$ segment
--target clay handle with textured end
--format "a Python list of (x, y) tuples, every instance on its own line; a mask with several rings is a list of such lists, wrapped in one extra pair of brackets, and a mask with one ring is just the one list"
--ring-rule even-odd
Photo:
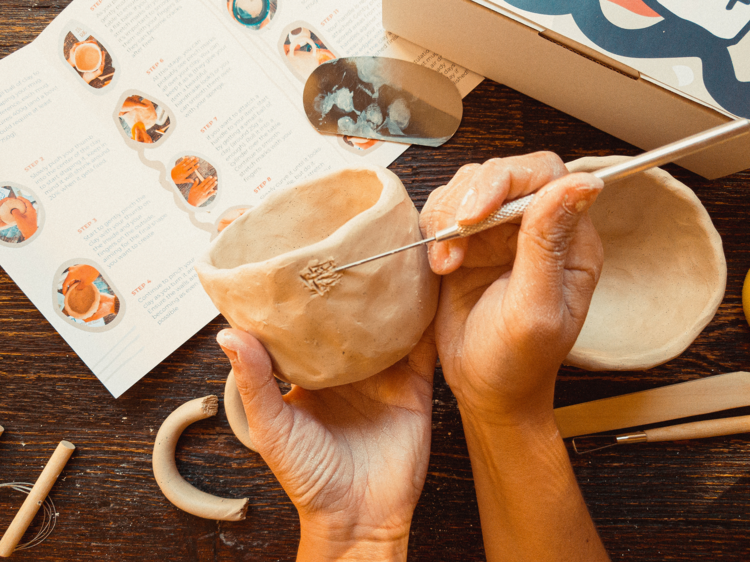
[(13, 553), (35, 516), (47, 497), (50, 491), (75, 449), (74, 445), (67, 441), (62, 441), (58, 446), (18, 512), (0, 541), (0, 557), (9, 557)]
[(225, 499), (204, 492), (196, 488), (183, 479), (177, 469), (175, 461), (175, 452), (178, 440), (185, 429), (193, 423), (214, 416), (218, 411), (218, 397), (211, 395), (193, 400), (182, 405), (169, 415), (160, 428), (155, 441), (153, 453), (153, 469), (156, 481), (162, 492), (170, 502), (183, 511), (202, 518), (227, 521), (245, 520), (249, 499)]
[(704, 438), (750, 432), (750, 415), (721, 419), (709, 420), (676, 425), (667, 427), (644, 430), (648, 442), (654, 442)]

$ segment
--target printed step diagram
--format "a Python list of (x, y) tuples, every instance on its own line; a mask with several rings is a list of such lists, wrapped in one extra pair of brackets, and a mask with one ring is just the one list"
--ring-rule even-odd
[(43, 224), (43, 210), (33, 192), (27, 188), (7, 182), (0, 184), (0, 241), (3, 245), (16, 248), (25, 245), (37, 236)]
[(252, 31), (257, 31), (265, 27), (270, 24), (276, 14), (278, 7), (278, 0), (227, 0), (227, 10), (233, 21), (245, 29)]
[(117, 74), (117, 65), (110, 51), (83, 26), (75, 22), (71, 22), (67, 27), (70, 31), (64, 33), (62, 55), (70, 68), (83, 82), (95, 90), (101, 90), (112, 84)]
[(55, 276), (54, 301), (54, 308), (67, 322), (81, 329), (92, 331), (100, 331), (113, 328), (117, 324), (123, 313), (124, 304), (111, 282), (102, 272), (98, 265), (88, 260), (80, 259), (71, 261), (63, 265)]

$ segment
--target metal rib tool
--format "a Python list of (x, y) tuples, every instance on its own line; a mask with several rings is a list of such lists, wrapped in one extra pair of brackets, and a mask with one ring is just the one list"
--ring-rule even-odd
[[(657, 166), (665, 164), (693, 154), (705, 148), (721, 143), (750, 132), (750, 120), (742, 119), (733, 121), (650, 151), (644, 153), (625, 162), (595, 171), (593, 175), (603, 180), (608, 185)], [(478, 224), (465, 226), (457, 224), (437, 232), (434, 236), (409, 245), (336, 268), (336, 272), (341, 271), (435, 241), (444, 241), (469, 236), (522, 216), (534, 198), (534, 193), (505, 204), (487, 218)]]

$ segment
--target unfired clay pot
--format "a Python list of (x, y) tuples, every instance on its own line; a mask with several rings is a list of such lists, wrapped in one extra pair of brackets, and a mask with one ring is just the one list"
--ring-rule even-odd
[(65, 308), (68, 314), (76, 319), (85, 320), (92, 316), (98, 310), (101, 294), (98, 289), (94, 284), (88, 283), (81, 286), (79, 282), (69, 288), (64, 298)]
[[(591, 370), (642, 370), (661, 364), (681, 354), (694, 340), (715, 315), (725, 292), (727, 270), (721, 239), (705, 209), (692, 191), (663, 170), (654, 169), (604, 188), (589, 213), (604, 245), (604, 266), (583, 330), (565, 363)], [(572, 171), (591, 171), (620, 162), (627, 157), (584, 158), (566, 165)]]
[(317, 289), (301, 277), (312, 268), (333, 268), (325, 263), (331, 258), (339, 266), (421, 240), (417, 212), (400, 180), (392, 173), (381, 167), (352, 167), (312, 180), (270, 195), (260, 206), (246, 212), (222, 232), (195, 268), (205, 289), (231, 325), (257, 336), (271, 355), (276, 377), (311, 390), (363, 380), (402, 359), (415, 346), (436, 312), (439, 281), (430, 269), (424, 248), (410, 250), (335, 274), (328, 272)]

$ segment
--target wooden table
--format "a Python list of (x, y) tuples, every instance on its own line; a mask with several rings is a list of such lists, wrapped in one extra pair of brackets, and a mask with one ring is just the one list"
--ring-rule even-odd
[[(151, 454), (155, 434), (164, 418), (186, 400), (213, 393), (221, 395), (229, 364), (213, 339), (226, 322), (219, 316), (119, 400), (115, 401), (3, 271), (0, 277), (0, 422), (7, 430), (0, 440), (0, 481), (35, 479), (59, 439), (71, 439), (79, 448), (52, 493), (61, 515), (55, 532), (42, 547), (13, 556), (26, 561), (184, 561), (293, 560), (299, 535), (296, 511), (260, 457), (243, 448), (234, 437), (223, 414), (190, 428), (180, 443), (177, 462), (184, 477), (204, 490), (218, 495), (252, 498), (246, 522), (222, 523), (195, 518), (174, 508), (160, 493), (151, 473)], [(642, 561), (748, 560), (750, 556), (750, 440), (746, 435), (686, 442), (630, 446), (572, 459), (585, 497), (612, 558)], [(668, 170), (698, 193), (723, 238), (729, 270), (726, 296), (714, 320), (682, 357), (647, 372), (587, 372), (570, 368), (561, 369), (556, 397), (559, 406), (750, 368), (750, 330), (741, 313), (741, 287), (750, 259), (750, 172), (710, 182), (673, 165)], [(438, 150), (411, 147), (393, 166), (420, 207), (431, 190), (447, 182), (462, 164), (545, 149), (555, 151), (567, 161), (588, 155), (635, 154), (639, 150), (568, 116), (488, 80), (466, 99), (464, 123), (455, 138)], [(414, 516), (409, 559), (428, 562), (485, 559), (470, 466), (455, 400), (438, 371), (436, 378), (432, 455), (424, 491)], [(0, 7), (0, 58), (29, 42), (68, 4), (67, 0), (2, 0)], [(0, 529), (5, 529), (22, 497), (0, 489)]]

